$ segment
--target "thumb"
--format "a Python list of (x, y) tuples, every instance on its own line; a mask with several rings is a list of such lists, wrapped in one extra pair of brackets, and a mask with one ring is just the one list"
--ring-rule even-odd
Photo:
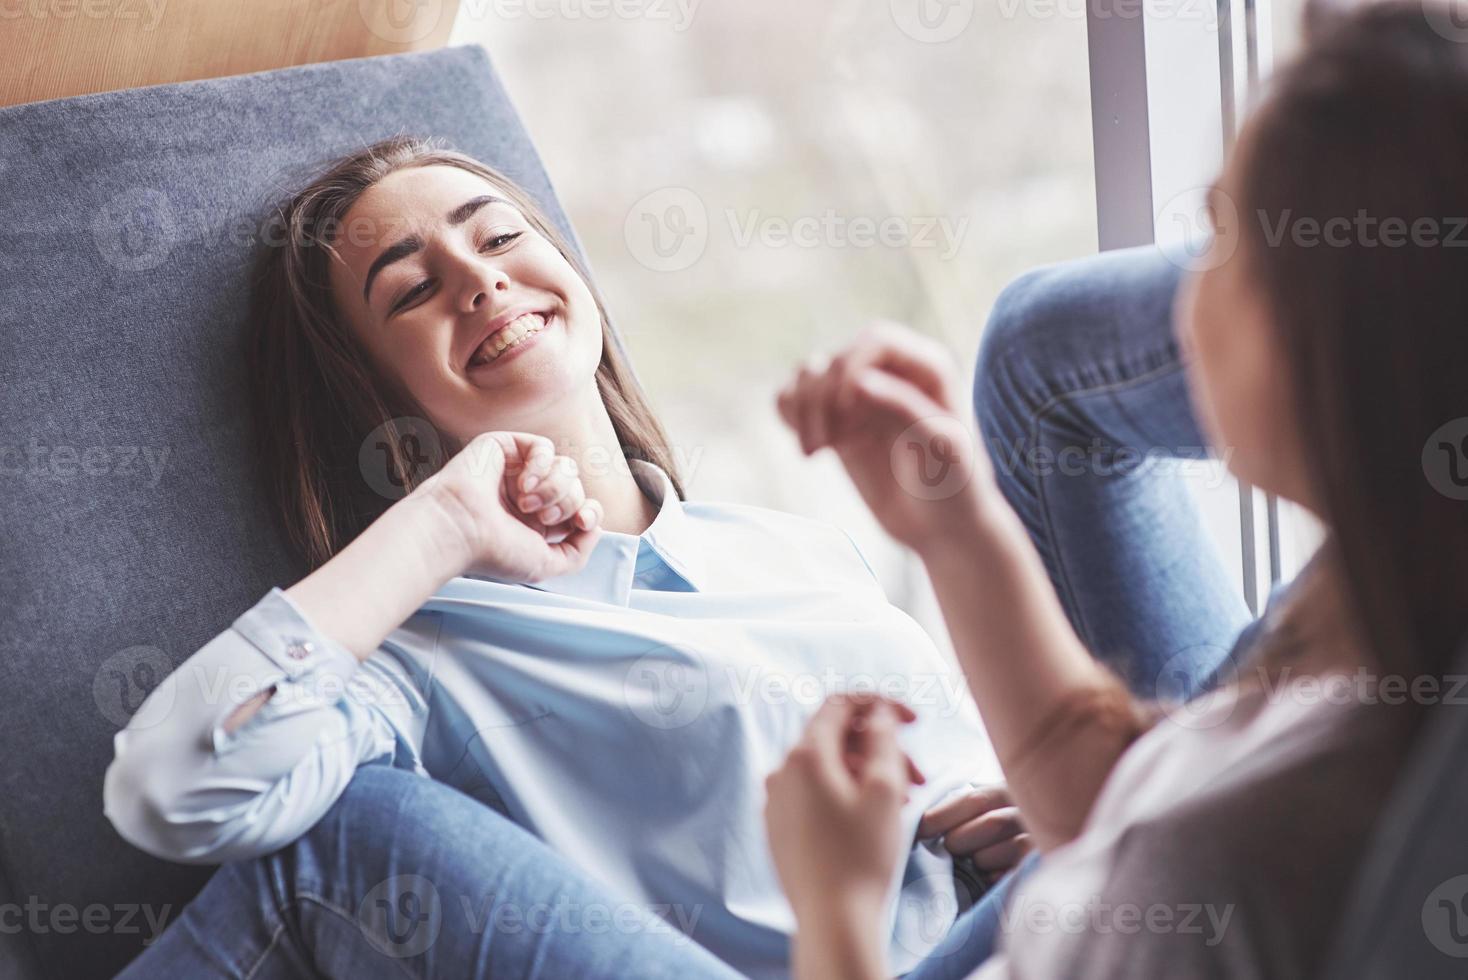
[(889, 706), (879, 705), (866, 720), (867, 760), (860, 779), (863, 792), (869, 795), (891, 795), (901, 801), (910, 778), (909, 763), (897, 740), (898, 723), (895, 712)]

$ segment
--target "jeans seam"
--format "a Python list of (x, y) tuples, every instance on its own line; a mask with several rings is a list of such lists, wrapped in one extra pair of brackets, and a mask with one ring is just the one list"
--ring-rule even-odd
[[(1176, 362), (1160, 365), (1136, 376), (1087, 388), (1082, 388), (1051, 396), (1030, 414), (1029, 439), (1032, 447), (1039, 446), (1038, 431), (1045, 416), (1058, 407), (1080, 397), (1122, 389), (1183, 370), (1183, 364)], [(1037, 477), (1036, 484), (1040, 515), (1046, 537), (1051, 542), (1057, 570), (1062, 580), (1070, 606), (1074, 610), (1083, 634), (1090, 634), (1090, 626), (1078, 601), (1066, 560), (1058, 544), (1055, 534), (1043, 477)]]
[[(251, 980), (264, 964), (279, 942), (280, 938), (286, 927), (283, 915), (281, 920), (275, 927), (268, 943), (254, 962), (244, 974), (244, 980)], [(288, 902), (283, 906), (277, 906), (278, 912), (285, 913), (294, 903)]]
[[(361, 931), (355, 917), (322, 895), (312, 892), (296, 891), (295, 902), (311, 902), (333, 914), (343, 921), (351, 923)], [(393, 959), (394, 962), (403, 976), (416, 980), (418, 975), (409, 969), (399, 960)], [(367, 934), (363, 933), (365, 939)]]

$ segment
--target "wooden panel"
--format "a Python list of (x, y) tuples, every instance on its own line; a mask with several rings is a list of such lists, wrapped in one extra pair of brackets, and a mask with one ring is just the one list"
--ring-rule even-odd
[(435, 48), (445, 44), (459, 6), (458, 0), (0, 0), (0, 105), (164, 83), (239, 74), (302, 64)]

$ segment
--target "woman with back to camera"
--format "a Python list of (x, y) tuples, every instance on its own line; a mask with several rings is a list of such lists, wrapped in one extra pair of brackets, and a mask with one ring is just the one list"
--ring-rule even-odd
[[(372, 975), (398, 966), (433, 976), (728, 976), (729, 968), (677, 934), (684, 932), (745, 976), (786, 976), (793, 918), (771, 863), (761, 815), (765, 781), (829, 690), (877, 686), (926, 708), (906, 747), (926, 780), (905, 806), (906, 834), (928, 838), (947, 837), (946, 849), (911, 845), (908, 867), (922, 897), (954, 906), (953, 853), (994, 874), (1016, 864), (1028, 842), (1002, 787), (969, 785), (998, 771), (961, 674), (910, 618), (890, 604), (852, 542), (839, 528), (758, 508), (683, 502), (673, 452), (616, 348), (601, 303), (573, 252), (514, 182), (467, 157), (396, 138), (343, 159), (288, 203), (256, 288), (254, 380), (264, 477), (307, 575), (287, 590), (274, 590), (180, 666), (118, 735), (105, 789), (106, 814), (128, 841), (167, 860), (228, 864), (133, 968), (140, 975)], [(891, 906), (895, 953), (914, 962), (941, 932), (917, 909)]]
[[(1025, 524), (1048, 559), (1070, 569), (1087, 546), (1047, 531), (1070, 475), (1018, 482), (973, 452), (970, 483), (941, 502), (918, 502), (900, 491), (888, 450), (900, 433), (921, 441), (952, 433), (959, 397), (943, 356), (915, 337), (871, 336), (790, 387), (780, 404), (808, 451), (832, 445), (886, 529), (922, 554), (1014, 795), (1044, 857), (1012, 896), (1003, 950), (976, 977), (1307, 977), (1321, 974), (1356, 869), (1415, 732), (1446, 692), (1468, 628), (1468, 508), (1452, 479), (1467, 421), (1468, 235), (1468, 48), (1438, 33), (1447, 11), (1411, 2), (1385, 4), (1315, 22), (1304, 56), (1274, 81), (1211, 194), (1219, 231), (1177, 309), (1178, 343), (1110, 322), (1097, 284), (1076, 271), (1038, 274), (1014, 287), (987, 345), (977, 389), (982, 429), (991, 446), (1012, 434), (1129, 446), (1175, 431), (1187, 406), (1157, 400), (1187, 374), (1204, 429), (1241, 479), (1308, 508), (1328, 529), (1325, 545), (1240, 648), (1235, 670), (1212, 694), (1174, 710), (1136, 699), (1091, 657), (1069, 625)], [(894, 846), (893, 801), (906, 781), (893, 737), (897, 718), (867, 728), (864, 766), (837, 752), (848, 720), (869, 710), (838, 702), (824, 708), (770, 787), (769, 825), (781, 874), (797, 913), (796, 976), (856, 979), (891, 976), (870, 936)], [(1096, 515), (1123, 518), (1147, 474), (1134, 471), (1093, 504)], [(1194, 588), (1185, 559), (1156, 572)], [(1128, 259), (1095, 262), (1125, 281)], [(855, 871), (838, 853), (874, 855)], [(1157, 589), (1136, 596), (1137, 608), (1168, 596)], [(1093, 320), (1065, 321), (1090, 306)]]

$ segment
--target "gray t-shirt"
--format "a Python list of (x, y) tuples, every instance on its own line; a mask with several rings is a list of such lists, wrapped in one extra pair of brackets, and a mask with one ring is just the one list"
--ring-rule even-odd
[(1318, 973), (1358, 862), (1405, 753), (1412, 729), (1410, 709), (1387, 703), (1354, 672), (1344, 671), (1224, 689), (1173, 711), (1129, 748), (1111, 772), (1079, 838), (1053, 852), (1014, 896), (1001, 922), (1001, 950), (973, 980), (1006, 978), (1301, 978)]

